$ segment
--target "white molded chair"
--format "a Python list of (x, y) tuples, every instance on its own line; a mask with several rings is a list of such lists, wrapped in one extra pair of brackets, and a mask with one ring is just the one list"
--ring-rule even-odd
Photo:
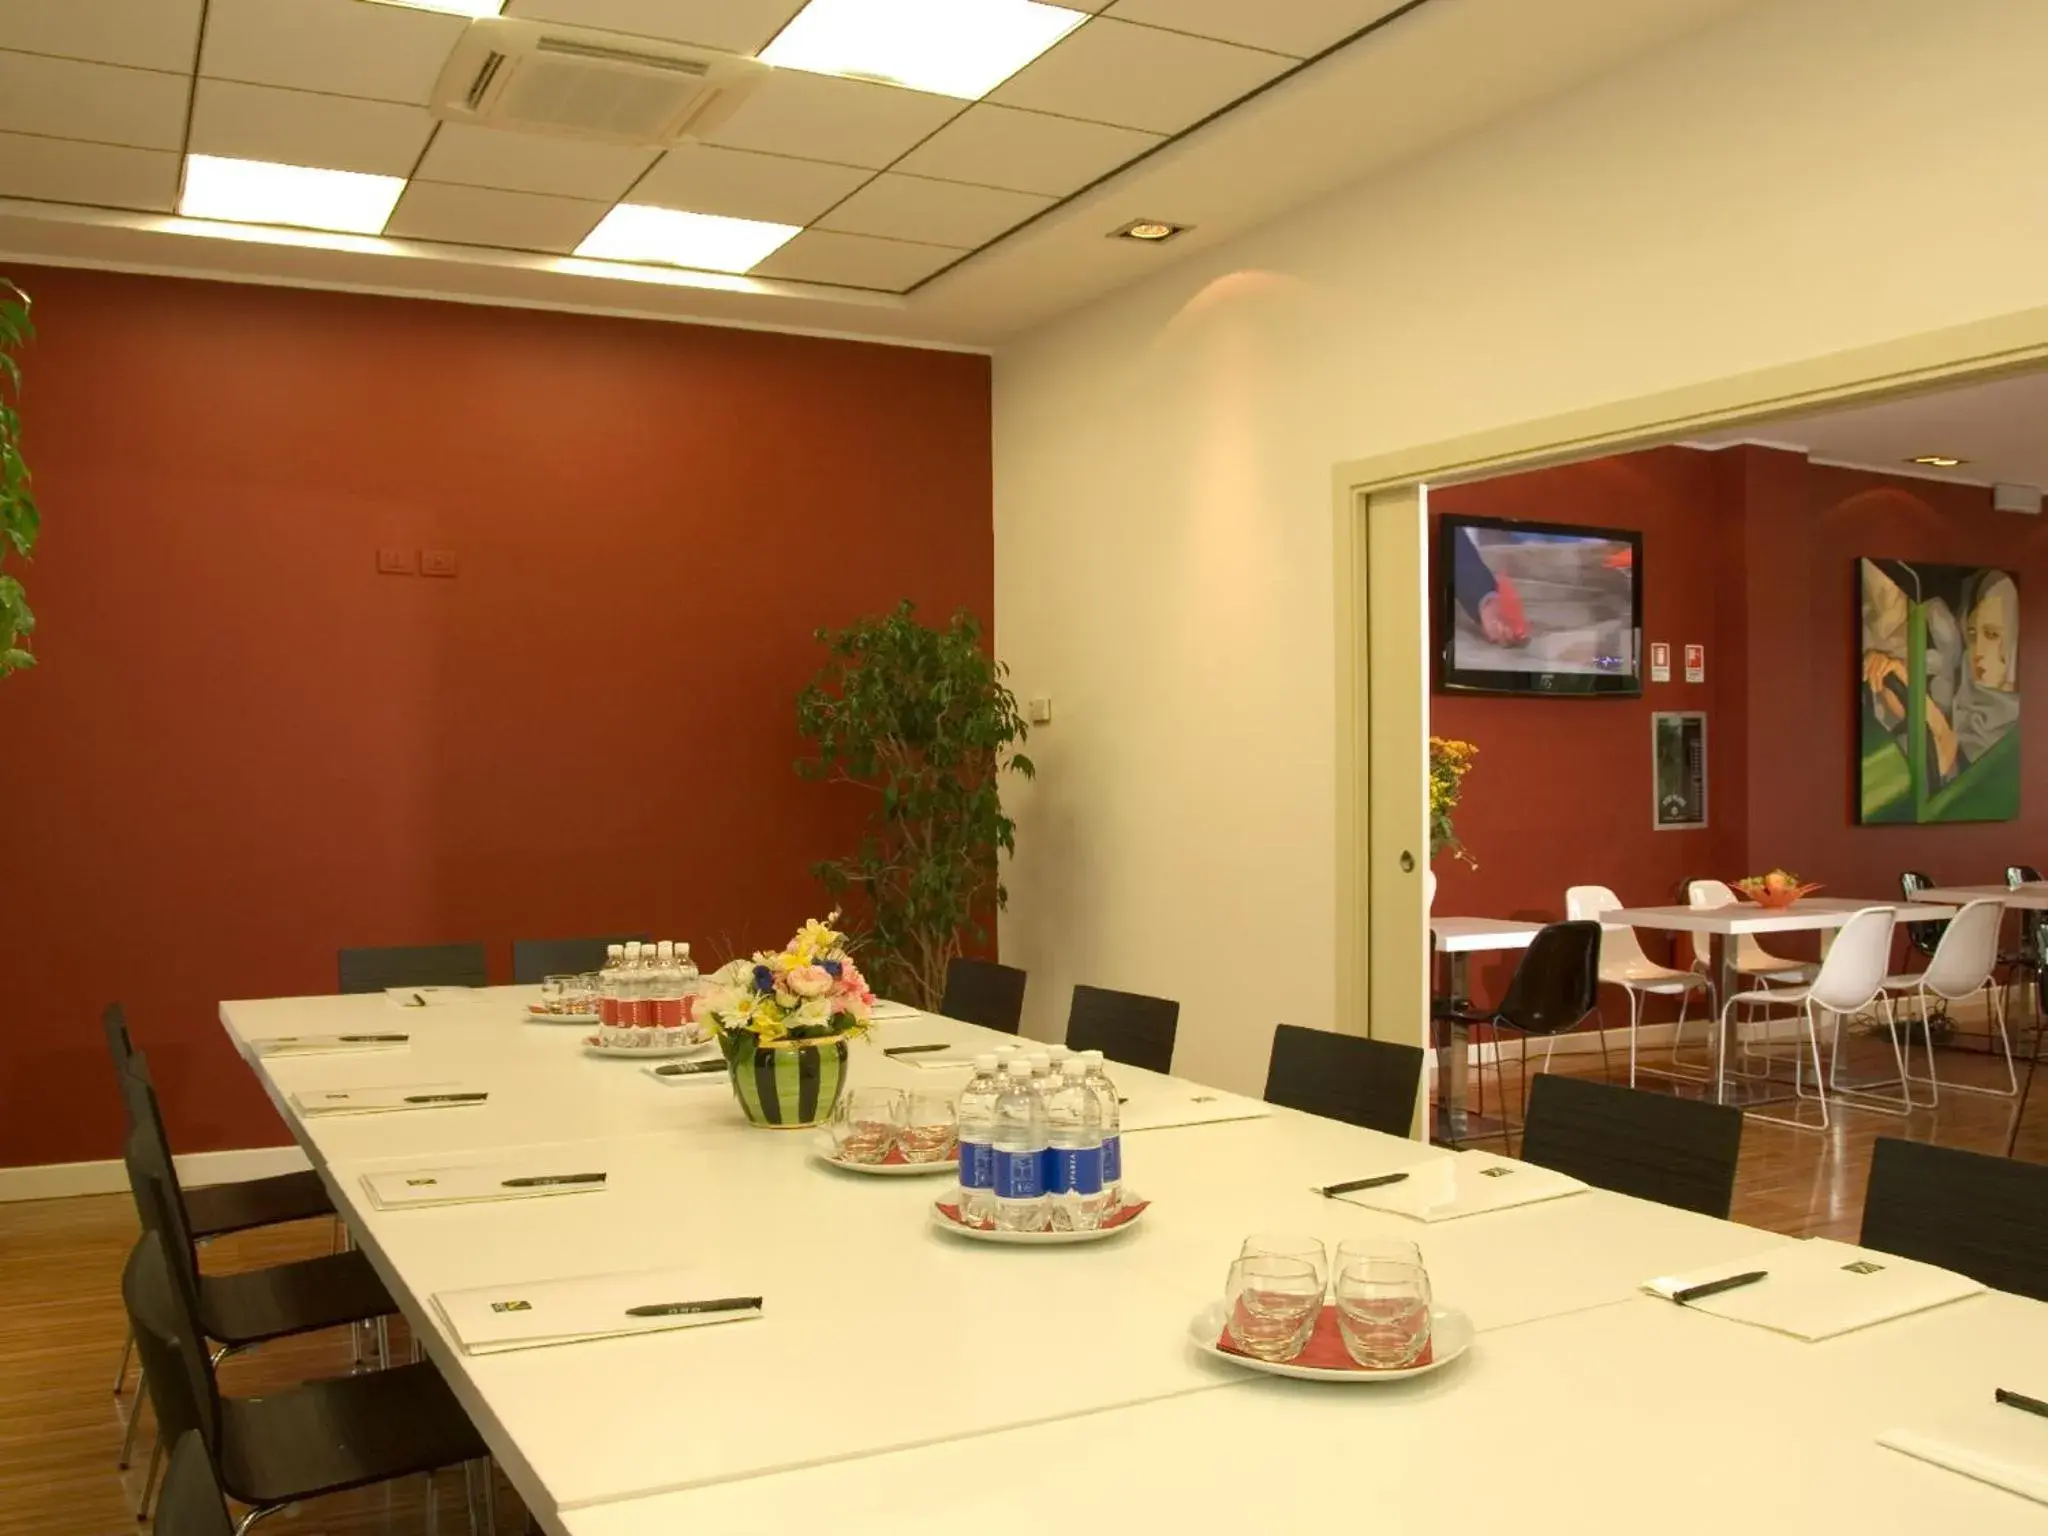
[[(1841, 1019), (1880, 1001), (1902, 1080), (1905, 1076), (1904, 1058), (1886, 990), (1895, 914), (1891, 907), (1868, 907), (1855, 912), (1839, 930), (1810, 985), (1772, 986), (1738, 992), (1721, 1001), (1721, 1051), (1725, 1054), (1732, 1010), (1742, 1004), (1798, 1005), (1805, 1025), (1805, 1049), (1795, 1055), (1795, 1097), (1817, 1099), (1821, 1107), (1820, 1130), (1828, 1127), (1827, 1078), (1821, 1065), (1817, 1013), (1830, 1013), (1837, 1046)], [(1815, 1070), (1814, 1094), (1806, 1094), (1803, 1077), (1808, 1051)], [(1762, 1118), (1802, 1129), (1815, 1129), (1794, 1118), (1758, 1115)]]
[[(1765, 983), (1809, 983), (1815, 978), (1816, 970), (1811, 964), (1776, 955), (1765, 949), (1754, 934), (1737, 934), (1735, 938), (1736, 971), (1742, 976), (1755, 978)], [(1740, 899), (1728, 884), (1720, 880), (1700, 879), (1688, 883), (1688, 902), (1693, 909), (1708, 910), (1735, 905)]]
[(2006, 1022), (2002, 990), (1995, 981), (2005, 903), (1993, 898), (1969, 901), (1948, 921), (1924, 972), (1890, 975), (1885, 982), (1886, 993), (1916, 998), (1929, 1070), (1925, 1080), (1906, 1076), (1903, 1085), (1909, 1105), (1912, 1101), (1912, 1084), (1923, 1083), (1930, 1087), (1929, 1108), (1938, 1103), (1938, 1084), (1932, 1048), (1932, 1031), (1926, 1028), (1931, 998), (1954, 1004), (1982, 992), (1987, 996), (1987, 1007), (2001, 1042), (2008, 1073), (2007, 1089), (1951, 1084), (1957, 1091), (2012, 1097), (2019, 1090)]
[[(1678, 1030), (1682, 1031), (1692, 989), (1705, 988), (1711, 1001), (1715, 989), (1711, 980), (1697, 971), (1673, 969), (1654, 962), (1644, 953), (1632, 927), (1603, 927), (1599, 968), (1600, 983), (1622, 988), (1629, 998), (1629, 1087), (1637, 1086), (1638, 1037), (1646, 995), (1681, 996)], [(1605, 913), (1623, 909), (1623, 904), (1611, 889), (1591, 884), (1569, 887), (1566, 893), (1566, 916), (1572, 920), (1601, 921)], [(1550, 1066), (1547, 1053), (1545, 1071)]]

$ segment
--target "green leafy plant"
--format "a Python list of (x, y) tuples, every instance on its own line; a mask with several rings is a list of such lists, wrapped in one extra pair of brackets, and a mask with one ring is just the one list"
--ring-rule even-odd
[(32, 554), (40, 529), (40, 518), (20, 444), (21, 425), (17, 407), (22, 387), (22, 373), (16, 353), (33, 336), (29, 298), (5, 279), (0, 279), (0, 678), (33, 664), (34, 658), (27, 646), (35, 621), (20, 581), (4, 569), (10, 555), (26, 561)]
[(864, 618), (843, 632), (817, 631), (831, 658), (798, 697), (798, 726), (816, 752), (795, 765), (803, 777), (859, 786), (877, 797), (857, 853), (813, 867), (832, 895), (852, 899), (848, 914), (866, 925), (857, 942), (866, 973), (878, 993), (920, 1006), (934, 1006), (942, 994), (947, 966), (968, 938), (986, 942), (986, 918), (1008, 900), (999, 872), (999, 855), (1014, 852), (1014, 821), (1002, 809), (998, 781), (1005, 771), (1035, 776), (1035, 766), (1017, 747), (1029, 734), (1001, 665), (983, 649), (979, 622), (963, 609), (943, 629), (924, 626), (907, 599), (886, 616)]

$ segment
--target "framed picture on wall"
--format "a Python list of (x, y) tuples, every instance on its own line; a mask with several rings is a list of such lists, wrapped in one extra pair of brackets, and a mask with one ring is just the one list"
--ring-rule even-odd
[(1657, 712), (1652, 714), (1653, 799), (1653, 827), (1657, 830), (1703, 829), (1708, 825), (1707, 724), (1705, 712)]

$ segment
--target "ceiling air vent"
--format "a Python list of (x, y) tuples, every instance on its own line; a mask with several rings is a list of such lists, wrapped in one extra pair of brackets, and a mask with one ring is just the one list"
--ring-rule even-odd
[(435, 114), (445, 121), (635, 145), (664, 145), (710, 128), (730, 114), (767, 69), (756, 60), (738, 55), (508, 18), (483, 18), (469, 25), (438, 81), (433, 100)]

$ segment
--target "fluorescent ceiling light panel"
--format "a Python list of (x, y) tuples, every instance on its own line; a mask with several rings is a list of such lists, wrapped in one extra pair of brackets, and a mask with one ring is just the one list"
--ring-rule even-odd
[(406, 184), (402, 178), (193, 154), (187, 156), (179, 213), (190, 218), (291, 226), (374, 235), (380, 233)]
[(811, 0), (760, 56), (768, 65), (877, 81), (960, 99), (979, 99), (1054, 45), (1088, 17), (1083, 13), (1033, 0)]
[(500, 15), (506, 0), (377, 0), (377, 3), (412, 9), (434, 11), (469, 17), (492, 17)]
[(801, 227), (623, 203), (608, 212), (575, 251), (576, 256), (632, 262), (652, 262), (724, 272), (746, 272), (800, 232)]

